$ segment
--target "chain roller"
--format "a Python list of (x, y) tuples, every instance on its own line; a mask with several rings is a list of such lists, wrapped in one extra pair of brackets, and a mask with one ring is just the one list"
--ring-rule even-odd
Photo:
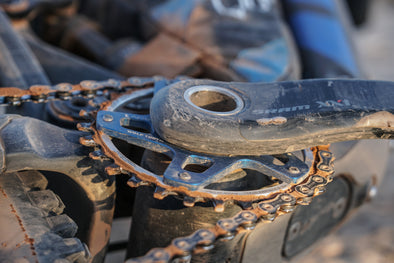
[(117, 93), (126, 92), (131, 89), (150, 87), (158, 80), (163, 78), (156, 77), (154, 78), (150, 78), (142, 79), (132, 78), (122, 81), (111, 79), (103, 81), (96, 81), (86, 80), (74, 85), (67, 83), (61, 83), (53, 86), (45, 85), (36, 85), (32, 86), (28, 89), (23, 89), (15, 87), (2, 87), (0, 90), (0, 105), (7, 105), (18, 106), (25, 102), (43, 103), (48, 101), (57, 100), (69, 100), (73, 97), (83, 97), (91, 99), (98, 95), (102, 95), (110, 91), (116, 91)]
[[(304, 200), (310, 200), (314, 197), (322, 193), (322, 189), (332, 180), (333, 169), (332, 164), (332, 155), (328, 150), (327, 146), (314, 147), (315, 156), (319, 161), (315, 163), (311, 170), (311, 174), (303, 183), (296, 185), (286, 193), (280, 193), (269, 199), (260, 202), (254, 205), (252, 209), (238, 212), (235, 216), (219, 220), (214, 227), (207, 229), (199, 229), (189, 236), (176, 238), (172, 241), (170, 245), (164, 248), (156, 248), (152, 249), (144, 256), (127, 260), (126, 263), (143, 263), (154, 262), (158, 263), (169, 262), (175, 259), (189, 257), (195, 252), (201, 250), (209, 250), (213, 248), (216, 241), (220, 239), (227, 239), (232, 238), (239, 232), (253, 229), (257, 222), (269, 222), (273, 220), (278, 216), (293, 211), (296, 205), (304, 205), (309, 203)], [(301, 191), (305, 188), (308, 191)]]

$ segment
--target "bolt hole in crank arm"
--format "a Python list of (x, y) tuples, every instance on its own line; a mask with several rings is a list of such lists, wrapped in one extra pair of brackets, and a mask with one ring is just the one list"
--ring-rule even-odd
[(151, 119), (155, 132), (166, 141), (191, 151), (217, 155), (256, 155), (285, 153), (334, 142), (365, 139), (390, 139), (393, 135), (394, 115), (394, 83), (379, 81), (322, 79), (324, 80), (307, 80), (261, 84), (227, 83), (203, 80), (194, 80), (177, 83), (159, 91), (154, 97), (151, 104)]

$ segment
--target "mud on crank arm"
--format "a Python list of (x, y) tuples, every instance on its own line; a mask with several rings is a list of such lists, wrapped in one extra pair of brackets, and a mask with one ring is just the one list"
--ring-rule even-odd
[(313, 146), (343, 141), (366, 139), (388, 139), (393, 137), (394, 131), (394, 83), (380, 81), (323, 79), (321, 80), (306, 80), (290, 82), (279, 82), (264, 84), (227, 83), (204, 80), (188, 80), (171, 85), (159, 91), (152, 100), (150, 114), (154, 131), (165, 141), (191, 151), (217, 155), (255, 155), (276, 154), (304, 149)]

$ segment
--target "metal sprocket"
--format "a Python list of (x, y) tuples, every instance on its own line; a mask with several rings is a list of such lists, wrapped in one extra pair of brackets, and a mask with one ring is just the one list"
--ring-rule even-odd
[[(331, 155), (326, 147), (316, 147), (313, 151), (307, 150), (304, 156), (298, 157), (293, 153), (271, 156), (214, 156), (191, 152), (168, 143), (159, 138), (155, 133), (148, 113), (141, 114), (141, 104), (149, 105), (149, 99), (153, 94), (153, 89), (143, 89), (121, 96), (115, 100), (103, 105), (96, 115), (96, 119), (90, 129), (94, 132), (93, 136), (80, 139), (84, 145), (98, 147), (96, 151), (91, 153), (91, 158), (103, 158), (108, 157), (114, 160), (115, 165), (108, 167), (107, 172), (112, 175), (122, 173), (130, 175), (129, 186), (136, 187), (142, 185), (152, 185), (156, 186), (155, 198), (162, 199), (169, 195), (177, 195), (182, 198), (186, 206), (193, 206), (196, 202), (213, 201), (216, 211), (223, 211), (226, 202), (238, 203), (244, 208), (251, 208), (259, 201), (267, 202), (273, 200), (281, 193), (298, 193), (295, 197), (298, 203), (308, 204), (312, 197), (320, 193), (322, 189), (331, 179), (326, 179), (314, 188), (303, 192), (297, 190), (299, 185), (307, 185), (313, 176), (318, 175), (315, 165), (320, 159), (319, 155), (324, 152), (328, 157), (324, 158), (324, 169), (318, 170), (327, 178), (333, 171), (331, 164)], [(136, 163), (121, 150), (119, 146), (129, 144), (168, 157), (170, 163), (164, 170), (163, 174), (154, 173)], [(241, 171), (253, 171), (260, 178), (267, 178), (264, 182), (251, 190), (237, 189), (223, 189), (211, 187), (229, 179), (228, 176)], [(200, 167), (197, 171), (188, 169), (192, 165)], [(247, 180), (247, 173), (236, 180)]]

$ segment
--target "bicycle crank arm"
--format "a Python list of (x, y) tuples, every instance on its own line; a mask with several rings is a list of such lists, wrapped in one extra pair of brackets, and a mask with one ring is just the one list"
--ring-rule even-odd
[(343, 141), (366, 139), (388, 139), (393, 137), (394, 131), (394, 82), (355, 80), (320, 79), (288, 82), (262, 83), (249, 84), (243, 83), (228, 83), (205, 80), (188, 80), (176, 83), (161, 90), (154, 96), (151, 105), (151, 120), (155, 131), (160, 137), (168, 142), (192, 151), (218, 155), (256, 155), (275, 154), (299, 150), (314, 146)]

